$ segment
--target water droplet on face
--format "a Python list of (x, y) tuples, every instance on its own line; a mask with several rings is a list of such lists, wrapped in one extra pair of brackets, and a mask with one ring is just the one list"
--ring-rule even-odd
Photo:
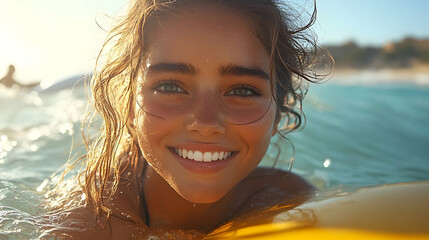
[(196, 207), (196, 204), (193, 204), (193, 207)]

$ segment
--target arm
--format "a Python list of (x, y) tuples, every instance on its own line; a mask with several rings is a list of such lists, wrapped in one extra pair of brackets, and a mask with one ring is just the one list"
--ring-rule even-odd
[(0, 79), (0, 84), (2, 84), (8, 88), (14, 86), (12, 85), (17, 85), (22, 88), (29, 88), (37, 86), (41, 83), (39, 82), (32, 83), (28, 84), (22, 84), (14, 79), (14, 78), (10, 76), (3, 77), (5, 78)]
[(40, 83), (41, 82), (36, 82), (28, 84), (22, 84), (15, 82), (19, 85), (21, 86), (19, 87), (30, 88), (35, 87), (39, 85)]

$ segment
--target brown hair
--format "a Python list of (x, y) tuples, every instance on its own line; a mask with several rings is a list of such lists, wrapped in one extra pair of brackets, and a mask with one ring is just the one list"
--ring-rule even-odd
[[(109, 209), (106, 201), (117, 189), (121, 173), (125, 169), (124, 165), (136, 170), (138, 162), (143, 160), (136, 139), (131, 130), (133, 124), (129, 117), (133, 110), (135, 100), (133, 94), (136, 88), (136, 81), (141, 71), (145, 55), (145, 49), (146, 35), (145, 28), (152, 19), (157, 19), (160, 15), (170, 14), (191, 4), (201, 3), (217, 5), (249, 17), (253, 22), (253, 30), (264, 45), (270, 55), (270, 77), (279, 111), (284, 120), (278, 131), (283, 134), (297, 129), (301, 124), (303, 115), (299, 107), (304, 96), (306, 88), (304, 82), (315, 82), (321, 79), (321, 75), (317, 75), (312, 66), (320, 56), (325, 59), (326, 67), (330, 68), (332, 62), (329, 56), (321, 54), (314, 38), (309, 28), (315, 22), (316, 12), (316, 6), (307, 24), (301, 24), (293, 10), (275, 0), (134, 0), (127, 15), (113, 28), (104, 44), (97, 60), (97, 66), (103, 66), (94, 71), (91, 84), (93, 96), (93, 108), (84, 123), (87, 131), (83, 133), (88, 153), (69, 167), (65, 172), (80, 162), (85, 165), (85, 170), (77, 177), (85, 181), (80, 185), (89, 202), (93, 204), (97, 213), (104, 212), (109, 214)], [(104, 120), (101, 133), (95, 141), (91, 141), (88, 133), (90, 124), (97, 111)]]

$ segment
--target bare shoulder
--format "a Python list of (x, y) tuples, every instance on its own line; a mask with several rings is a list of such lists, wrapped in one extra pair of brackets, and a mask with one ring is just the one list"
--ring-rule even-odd
[(265, 168), (257, 168), (242, 181), (242, 194), (246, 195), (247, 197), (241, 206), (239, 212), (241, 215), (254, 210), (281, 204), (283, 205), (290, 204), (291, 206), (295, 206), (301, 204), (309, 198), (315, 193), (316, 189), (313, 185), (299, 175), (277, 169)]
[(47, 217), (51, 220), (50, 223), (53, 227), (53, 228), (46, 232), (50, 237), (65, 239), (94, 239), (94, 237), (99, 237), (105, 239), (110, 239), (109, 232), (111, 231), (104, 231), (107, 229), (106, 226), (97, 225), (98, 220), (97, 216), (91, 208), (87, 206), (80, 206), (68, 209), (61, 209), (55, 212), (49, 213)]
[(288, 195), (301, 195), (312, 194), (316, 189), (314, 186), (302, 177), (292, 172), (287, 172), (279, 169), (275, 169), (259, 167), (254, 170), (249, 176), (251, 178), (260, 179), (262, 184), (264, 184), (264, 189), (272, 189), (274, 188), (280, 191), (288, 192)]
[(94, 206), (90, 203), (84, 204), (71, 208), (58, 209), (56, 213), (49, 214), (48, 219), (55, 219), (54, 228), (48, 231), (50, 236), (63, 239), (127, 239), (133, 238), (133, 236), (143, 236), (149, 232), (140, 215), (140, 202), (137, 184), (133, 181), (124, 181), (119, 186), (107, 204), (110, 209), (110, 215), (107, 217), (105, 213), (101, 214), (96, 214)]
[[(81, 240), (90, 239), (129, 239), (135, 236), (143, 236), (147, 229), (147, 226), (142, 226), (131, 219), (127, 219), (127, 216), (122, 216), (115, 213), (111, 214), (107, 220), (103, 217), (96, 214), (91, 206), (87, 205), (86, 206), (82, 206), (68, 210), (64, 210), (56, 214), (58, 218), (58, 224), (55, 224), (54, 228), (48, 231), (50, 237), (57, 237), (63, 239), (83, 239)], [(50, 218), (55, 218), (55, 216), (50, 216)]]

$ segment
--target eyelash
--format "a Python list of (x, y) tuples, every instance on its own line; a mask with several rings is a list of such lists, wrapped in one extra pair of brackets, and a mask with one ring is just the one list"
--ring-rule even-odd
[[(158, 82), (156, 86), (152, 88), (155, 92), (158, 92), (162, 94), (171, 95), (185, 93), (187, 92), (179, 85), (181, 85), (180, 82), (171, 79), (169, 80), (165, 80)], [(177, 87), (177, 90), (179, 91), (174, 91), (163, 89), (162, 91), (160, 88), (168, 86), (168, 85)]]
[[(252, 97), (261, 96), (261, 92), (256, 88), (252, 86), (244, 84), (240, 84), (238, 85), (234, 85), (231, 90), (230, 90), (224, 95), (227, 96), (237, 96), (241, 98), (248, 98)], [(251, 94), (247, 95), (237, 95), (229, 94), (233, 91), (238, 89), (243, 89), (251, 92)]]

